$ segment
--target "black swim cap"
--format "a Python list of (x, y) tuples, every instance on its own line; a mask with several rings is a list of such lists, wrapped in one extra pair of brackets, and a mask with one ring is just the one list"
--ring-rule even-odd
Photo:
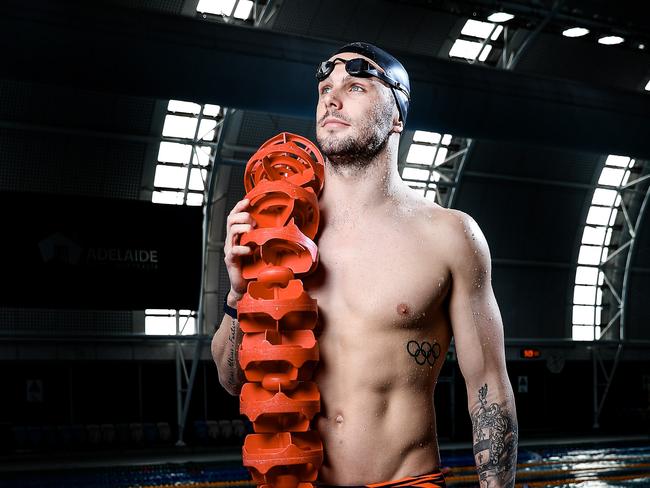
[[(410, 94), (410, 84), (408, 74), (405, 68), (397, 59), (387, 52), (376, 46), (365, 42), (352, 42), (341, 47), (333, 55), (345, 52), (351, 52), (360, 54), (372, 60), (383, 69), (386, 75), (403, 85)], [(402, 92), (392, 87), (391, 89), (396, 101), (401, 120), (405, 124), (409, 106), (409, 98)]]

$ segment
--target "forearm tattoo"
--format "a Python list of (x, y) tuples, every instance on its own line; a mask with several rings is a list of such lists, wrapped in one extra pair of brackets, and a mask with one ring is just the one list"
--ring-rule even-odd
[(474, 442), (473, 449), (481, 487), (513, 487), (515, 481), (518, 435), (516, 417), (505, 408), (497, 403), (487, 404), (488, 385), (484, 384), (479, 390), (480, 408), (472, 415), (473, 435)]
[(229, 387), (237, 391), (241, 385), (243, 373), (239, 364), (238, 357), (239, 340), (238, 339), (239, 325), (237, 319), (233, 318), (228, 339), (229, 344), (227, 362), (229, 372), (228, 381)]
[(426, 341), (419, 343), (414, 340), (412, 340), (407, 343), (406, 349), (410, 356), (414, 358), (415, 362), (419, 365), (423, 365), (428, 364), (429, 366), (433, 366), (440, 355), (440, 346), (434, 339), (433, 344)]

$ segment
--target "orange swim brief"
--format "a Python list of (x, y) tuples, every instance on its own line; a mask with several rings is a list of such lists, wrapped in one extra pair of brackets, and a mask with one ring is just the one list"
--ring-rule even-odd
[(321, 484), (317, 482), (316, 485), (319, 488), (408, 488), (412, 487), (423, 488), (446, 488), (445, 478), (440, 470), (436, 470), (430, 473), (418, 476), (407, 477), (392, 481), (352, 486), (346, 485), (345, 487), (341, 486), (329, 485)]

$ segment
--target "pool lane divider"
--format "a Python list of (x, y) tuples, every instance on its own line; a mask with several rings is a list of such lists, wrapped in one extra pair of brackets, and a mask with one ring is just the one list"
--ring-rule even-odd
[(318, 198), (324, 184), (324, 159), (314, 143), (300, 136), (284, 132), (265, 142), (246, 164), (244, 184), (250, 204), (250, 214), (258, 226), (241, 236), (239, 245), (251, 246), (252, 253), (242, 258), (242, 276), (248, 280), (247, 290), (238, 304), (238, 320), (244, 335), (239, 351), (239, 361), (247, 382), (243, 385), (240, 395), (240, 412), (252, 422), (254, 432), (246, 437), (242, 450), (243, 462), (260, 488), (312, 488), (323, 460), (323, 447), (318, 432), (309, 429), (312, 419), (320, 410), (320, 392), (312, 378), (319, 359), (319, 349), (314, 333), (318, 318), (317, 301), (307, 294), (298, 276), (305, 276), (315, 271), (318, 265), (318, 251), (315, 241), (320, 218)]

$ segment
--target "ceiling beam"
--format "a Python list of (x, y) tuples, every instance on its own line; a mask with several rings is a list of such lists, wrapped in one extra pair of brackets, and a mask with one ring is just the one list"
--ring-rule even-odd
[[(85, 89), (164, 99), (171, 98), (299, 117), (314, 117), (316, 99), (315, 65), (330, 54), (340, 43), (259, 29), (204, 21), (199, 19), (114, 7), (94, 2), (78, 2), (34, 0), (27, 3), (17, 0), (8, 0), (0, 4), (0, 43), (4, 47), (0, 71), (0, 78), (69, 86)], [(412, 78), (412, 102), (407, 127), (449, 133), (460, 136), (501, 141), (512, 141), (601, 153), (615, 153), (650, 159), (650, 139), (647, 135), (650, 98), (647, 94), (501, 70), (408, 53), (395, 53), (402, 59)]]

